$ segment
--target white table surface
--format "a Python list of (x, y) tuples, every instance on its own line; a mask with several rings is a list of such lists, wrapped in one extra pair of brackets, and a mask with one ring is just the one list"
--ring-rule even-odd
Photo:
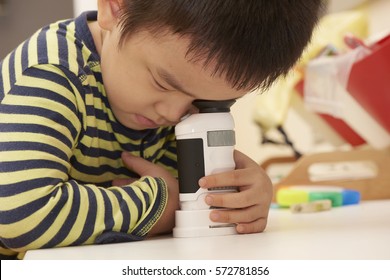
[(25, 256), (26, 260), (39, 259), (43, 260), (54, 259), (76, 259), (99, 260), (105, 259), (138, 260), (171, 260), (176, 259), (185, 260), (194, 259), (237, 260), (250, 259), (281, 260), (292, 259), (303, 260), (310, 259), (321, 260), (362, 259), (366, 260), (375, 259), (390, 260), (390, 200), (379, 200), (377, 201), (364, 201), (357, 205), (338, 207), (331, 210), (322, 212), (293, 214), (287, 209), (271, 209), (267, 228), (265, 232), (256, 234), (190, 238), (174, 238), (168, 235), (136, 242), (59, 248), (28, 251)]

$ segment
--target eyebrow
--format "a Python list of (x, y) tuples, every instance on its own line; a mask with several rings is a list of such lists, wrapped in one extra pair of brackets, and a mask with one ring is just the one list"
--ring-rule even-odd
[(160, 77), (162, 79), (170, 86), (176, 90), (177, 90), (184, 93), (189, 96), (196, 98), (193, 94), (184, 89), (184, 88), (180, 83), (172, 74), (161, 68), (157, 68), (156, 72)]

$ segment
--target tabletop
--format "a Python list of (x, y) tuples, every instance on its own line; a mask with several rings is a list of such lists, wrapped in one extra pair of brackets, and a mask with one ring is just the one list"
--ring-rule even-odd
[(347, 259), (351, 260), (390, 259), (390, 200), (377, 200), (373, 201), (363, 201), (359, 204), (347, 206), (335, 207), (328, 211), (309, 213), (293, 213), (288, 209), (271, 209), (267, 228), (263, 233), (239, 235), (187, 238), (173, 238), (171, 234), (135, 242), (100, 245), (93, 245), (35, 250), (28, 251), (25, 256), (26, 260), (39, 259), (43, 260), (54, 259), (73, 259), (100, 260), (104, 259), (161, 260), (170, 260), (177, 259), (186, 260), (217, 259), (241, 260), (245, 259), (282, 260), (290, 259), (303, 260), (309, 259), (320, 260), (338, 260)]

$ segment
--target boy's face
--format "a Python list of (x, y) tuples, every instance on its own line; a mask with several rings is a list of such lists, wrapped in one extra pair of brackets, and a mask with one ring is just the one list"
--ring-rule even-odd
[(166, 34), (156, 37), (145, 31), (134, 34), (130, 37), (119, 47), (119, 30), (115, 29), (103, 34), (102, 43), (99, 47), (101, 55), (101, 64), (104, 84), (112, 110), (117, 120), (127, 127), (138, 130), (174, 125), (185, 115), (194, 110), (191, 103), (196, 99), (223, 100), (240, 98), (247, 93), (243, 90), (239, 91), (234, 89), (221, 77), (212, 75), (210, 67), (205, 69), (201, 62), (189, 62), (185, 56), (188, 44), (187, 39), (171, 34)]

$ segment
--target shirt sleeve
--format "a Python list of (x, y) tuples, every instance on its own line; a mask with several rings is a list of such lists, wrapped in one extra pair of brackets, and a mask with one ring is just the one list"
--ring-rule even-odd
[(167, 187), (163, 179), (144, 176), (129, 186), (104, 188), (93, 184), (83, 184), (69, 178), (70, 160), (82, 126), (80, 119), (82, 107), (82, 100), (77, 89), (78, 85), (72, 82), (66, 70), (52, 65), (40, 65), (25, 71), (16, 81), (4, 80), (4, 96), (0, 104), (0, 254), (9, 255), (13, 252), (22, 252), (31, 249), (126, 241), (142, 239), (161, 216), (167, 202)]

